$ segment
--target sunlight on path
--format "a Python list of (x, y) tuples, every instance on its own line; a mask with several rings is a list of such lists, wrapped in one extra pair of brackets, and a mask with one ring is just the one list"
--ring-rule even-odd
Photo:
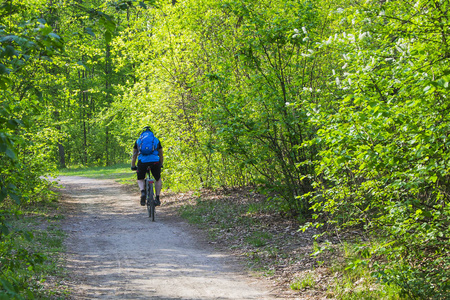
[(73, 290), (73, 299), (213, 299), (271, 299), (268, 290), (256, 280), (248, 277), (238, 270), (239, 265), (226, 255), (216, 252), (207, 244), (183, 230), (183, 223), (178, 223), (164, 215), (163, 211), (157, 210), (157, 221), (152, 223), (146, 215), (146, 211), (138, 203), (138, 195), (127, 195), (119, 185), (110, 180), (98, 180), (79, 177), (60, 177), (60, 184), (66, 188), (62, 191), (65, 196), (62, 202), (67, 212), (64, 229), (68, 233), (67, 246), (69, 268), (73, 275), (70, 285)]

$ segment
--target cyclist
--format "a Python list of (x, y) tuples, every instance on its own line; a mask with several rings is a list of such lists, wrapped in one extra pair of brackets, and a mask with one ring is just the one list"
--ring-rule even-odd
[[(160, 142), (154, 135), (149, 126), (146, 126), (139, 138), (134, 142), (133, 153), (131, 164), (131, 170), (137, 170), (137, 182), (141, 192), (140, 204), (144, 207), (146, 198), (145, 183), (144, 179), (148, 168), (149, 168), (155, 180), (155, 189), (156, 197), (155, 205), (160, 206), (160, 194), (162, 186), (161, 174), (161, 170), (163, 166), (163, 150)], [(145, 144), (153, 144), (151, 150), (146, 151), (142, 151), (142, 146)], [(137, 168), (136, 165), (136, 159), (138, 159)]]

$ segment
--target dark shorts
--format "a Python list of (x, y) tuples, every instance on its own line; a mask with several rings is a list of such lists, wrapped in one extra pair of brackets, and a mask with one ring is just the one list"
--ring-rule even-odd
[(145, 179), (145, 175), (148, 168), (149, 167), (150, 167), (151, 173), (156, 181), (160, 180), (161, 176), (161, 164), (158, 162), (141, 163), (139, 160), (137, 165), (138, 169), (137, 174), (137, 179), (140, 180)]

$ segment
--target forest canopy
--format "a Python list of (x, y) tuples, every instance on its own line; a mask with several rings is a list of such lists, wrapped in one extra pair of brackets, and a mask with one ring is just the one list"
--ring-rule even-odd
[(450, 258), (449, 254), (450, 220), (449, 185), (450, 158), (449, 43), (449, 2), (444, 0), (341, 1), (253, 0), (78, 1), (35, 1), (9, 0), (0, 3), (0, 164), (1, 200), (12, 199), (20, 203), (29, 203), (32, 195), (45, 192), (47, 182), (41, 177), (59, 168), (129, 162), (134, 141), (144, 126), (149, 125), (162, 142), (165, 153), (165, 189), (188, 189), (252, 186), (270, 195), (269, 202), (286, 216), (312, 221), (305, 226), (326, 226), (339, 230), (356, 227), (383, 241), (384, 246), (370, 251), (369, 256), (384, 256), (377, 263), (375, 276), (385, 283), (398, 285), (410, 297), (444, 299), (449, 292)]

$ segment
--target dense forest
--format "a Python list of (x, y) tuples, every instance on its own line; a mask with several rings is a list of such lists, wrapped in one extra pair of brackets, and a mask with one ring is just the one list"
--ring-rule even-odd
[[(271, 196), (268, 200), (287, 217), (309, 220), (305, 225), (338, 230), (357, 228), (383, 243), (377, 248), (367, 246), (366, 257), (377, 257), (374, 275), (382, 282), (399, 286), (405, 296), (414, 299), (448, 299), (450, 292), (450, 100), (450, 3), (446, 0), (316, 0), (193, 0), (113, 1), (5, 0), (0, 3), (0, 201), (26, 204), (47, 191), (45, 176), (65, 167), (107, 165), (130, 161), (133, 142), (144, 126), (149, 125), (162, 142), (165, 153), (164, 189), (185, 189), (254, 186)], [(17, 213), (3, 208), (0, 236), (2, 258), (12, 251), (8, 243), (12, 239), (7, 222), (9, 215)], [(1, 258), (0, 286), (5, 294), (12, 293), (8, 275), (15, 267)]]

